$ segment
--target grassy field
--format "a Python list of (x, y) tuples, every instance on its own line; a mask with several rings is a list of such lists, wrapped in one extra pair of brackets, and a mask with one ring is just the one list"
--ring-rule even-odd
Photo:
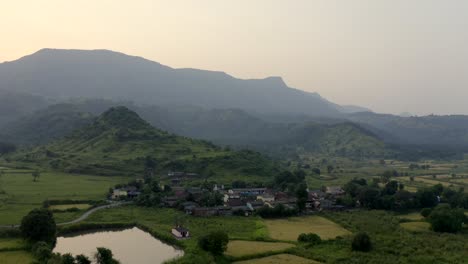
[(227, 252), (226, 250), (225, 254), (230, 256), (239, 257), (249, 255), (253, 255), (268, 252), (282, 251), (289, 248), (295, 247), (295, 245), (290, 243), (270, 242), (246, 241), (235, 240), (229, 242)]
[(325, 218), (317, 216), (310, 216), (308, 217), (296, 217), (287, 219), (267, 220), (265, 221), (271, 238), (279, 240), (296, 241), (298, 237), (301, 233), (314, 233), (318, 235), (323, 239), (333, 239), (339, 236), (343, 236), (350, 235), (350, 232), (339, 225)]
[(0, 238), (0, 250), (13, 249), (21, 249), (27, 246), (24, 240), (19, 238)]
[(129, 178), (121, 177), (110, 177), (83, 175), (75, 175), (57, 172), (43, 172), (38, 180), (34, 182), (32, 177), (30, 171), (9, 169), (4, 172), (0, 179), (0, 225), (18, 224), (23, 216), (27, 214), (30, 210), (41, 206), (43, 201), (50, 199), (54, 199), (91, 200), (104, 199), (108, 189), (118, 183), (128, 182)]
[(319, 262), (289, 254), (278, 254), (280, 255), (275, 255), (251, 260), (236, 262), (234, 263), (237, 264), (318, 264)]
[(409, 222), (401, 223), (400, 226), (405, 229), (412, 232), (426, 232), (430, 231), (430, 225), (428, 222), (416, 221), (414, 222)]
[(34, 260), (33, 256), (28, 252), (24, 251), (7, 251), (5, 252), (0, 252), (0, 264), (23, 264), (32, 263)]

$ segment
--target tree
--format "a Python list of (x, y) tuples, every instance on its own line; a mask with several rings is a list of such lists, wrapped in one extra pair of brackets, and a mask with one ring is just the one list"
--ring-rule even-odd
[(78, 255), (75, 257), (76, 263), (77, 264), (91, 264), (91, 263), (90, 259), (87, 256), (83, 255)]
[(367, 252), (371, 250), (372, 249), (372, 245), (371, 240), (368, 234), (364, 232), (358, 232), (353, 239), (352, 244), (352, 250), (354, 251), (358, 251)]
[(61, 264), (75, 264), (75, 258), (70, 254), (69, 253), (62, 255), (62, 257)]
[(32, 173), (33, 180), (35, 183), (40, 176), (40, 172), (38, 170), (36, 170), (33, 172)]
[(303, 183), (299, 185), (296, 191), (296, 195), (297, 201), (296, 203), (300, 212), (304, 211), (306, 207), (306, 205), (308, 198), (307, 185), (304, 183)]
[(95, 255), (96, 262), (99, 264), (118, 264), (119, 262), (113, 258), (113, 254), (111, 250), (103, 247), (99, 247), (98, 249), (97, 247), (97, 252)]
[(314, 174), (319, 175), (321, 174), (321, 170), (318, 168), (313, 168), (312, 171)]
[(34, 209), (23, 218), (21, 223), (20, 230), (24, 238), (31, 241), (44, 241), (50, 243), (55, 243), (56, 239), (56, 224), (52, 214), (49, 210), (45, 209)]
[(227, 249), (227, 245), (229, 241), (229, 238), (227, 234), (223, 231), (214, 231), (200, 238), (198, 242), (199, 245), (202, 249), (211, 253), (214, 255), (222, 255), (225, 250)]
[(430, 222), (432, 230), (439, 232), (443, 232), (454, 233), (459, 232), (463, 228), (463, 224), (466, 220), (466, 216), (464, 215), (464, 211), (461, 209), (453, 209), (447, 205), (440, 205), (433, 210), (428, 217), (428, 221)]

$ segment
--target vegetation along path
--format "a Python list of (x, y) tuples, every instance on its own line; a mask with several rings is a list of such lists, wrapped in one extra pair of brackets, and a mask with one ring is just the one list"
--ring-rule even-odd
[[(76, 219), (68, 222), (61, 223), (57, 223), (58, 226), (73, 224), (83, 221), (89, 217), (92, 214), (100, 210), (112, 208), (130, 204), (133, 202), (117, 202), (115, 203), (109, 204), (96, 207), (91, 209), (87, 211), (82, 215)], [(17, 228), (20, 226), (18, 225), (0, 225), (0, 228)]]

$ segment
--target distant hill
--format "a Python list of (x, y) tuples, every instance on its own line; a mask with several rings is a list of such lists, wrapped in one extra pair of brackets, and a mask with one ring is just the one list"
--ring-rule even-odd
[(356, 113), (348, 116), (348, 120), (386, 132), (381, 134), (384, 139), (389, 142), (401, 144), (428, 145), (446, 147), (456, 147), (468, 149), (468, 116), (459, 115), (443, 116), (437, 116), (433, 115), (420, 117), (416, 116), (406, 117), (392, 115), (371, 113)]
[(61, 104), (57, 105), (51, 105), (45, 109), (34, 112), (30, 114), (26, 114), (19, 118), (4, 125), (3, 129), (0, 132), (0, 138), (8, 142), (20, 145), (29, 145), (44, 144), (54, 140), (59, 139), (69, 134), (74, 130), (89, 124), (94, 120), (92, 115), (88, 113), (80, 111), (80, 109), (71, 104)]
[(304, 114), (312, 116), (340, 116), (343, 112), (349, 112), (349, 107), (342, 108), (324, 99), (315, 93), (311, 93), (288, 87), (280, 77), (246, 80), (238, 79), (221, 72), (190, 69), (175, 69), (141, 58), (105, 50), (70, 50), (44, 49), (15, 61), (0, 64), (0, 91), (17, 91), (57, 99), (61, 99), (75, 97), (133, 101), (139, 104), (170, 106), (200, 106), (210, 109), (218, 108), (225, 109), (233, 108), (262, 113), (283, 113)]
[[(169, 132), (188, 137), (206, 140), (222, 145), (230, 145), (237, 148), (246, 148), (260, 150), (266, 153), (280, 157), (288, 157), (295, 156), (299, 153), (310, 155), (320, 155), (358, 157), (381, 157), (387, 154), (384, 143), (372, 133), (361, 127), (348, 122), (324, 124), (315, 122), (291, 123), (277, 123), (269, 122), (238, 109), (206, 109), (198, 107), (177, 107), (172, 109), (154, 106), (139, 107), (129, 103), (128, 107), (136, 112), (145, 120), (154, 126)], [(79, 128), (93, 121), (90, 115), (100, 115), (103, 110), (103, 106), (114, 107), (118, 104), (110, 101), (92, 100), (52, 106), (13, 123), (6, 130), (17, 143), (47, 143), (54, 139), (67, 136), (74, 129)], [(83, 131), (93, 131), (89, 127)]]
[(21, 117), (21, 116), (29, 114), (37, 110), (41, 109), (45, 107), (49, 104), (43, 97), (26, 94), (13, 91), (2, 91), (0, 88), (0, 129), (6, 124)]
[(156, 129), (142, 119), (134, 112), (125, 107), (115, 107), (105, 112), (88, 125), (74, 132), (69, 136), (61, 140), (55, 141), (47, 145), (14, 154), (12, 158), (21, 162), (34, 162), (56, 169), (74, 173), (85, 173), (103, 175), (142, 175), (147, 157), (154, 159), (159, 173), (163, 173), (171, 170), (192, 171), (205, 175), (215, 175), (221, 177), (259, 177), (270, 176), (277, 172), (278, 167), (269, 159), (254, 151), (232, 151), (223, 149), (208, 142), (177, 136), (161, 130)]

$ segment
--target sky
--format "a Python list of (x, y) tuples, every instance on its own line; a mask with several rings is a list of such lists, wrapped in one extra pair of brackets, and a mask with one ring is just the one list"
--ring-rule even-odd
[(468, 114), (468, 1), (458, 0), (283, 0), (101, 0), (0, 0), (0, 62), (14, 60), (43, 48), (92, 49), (107, 49), (144, 57), (175, 68), (195, 68), (222, 71), (239, 78), (264, 78), (268, 76), (281, 76), (289, 86), (307, 91), (316, 92), (334, 103), (360, 105), (382, 113), (443, 114)]

